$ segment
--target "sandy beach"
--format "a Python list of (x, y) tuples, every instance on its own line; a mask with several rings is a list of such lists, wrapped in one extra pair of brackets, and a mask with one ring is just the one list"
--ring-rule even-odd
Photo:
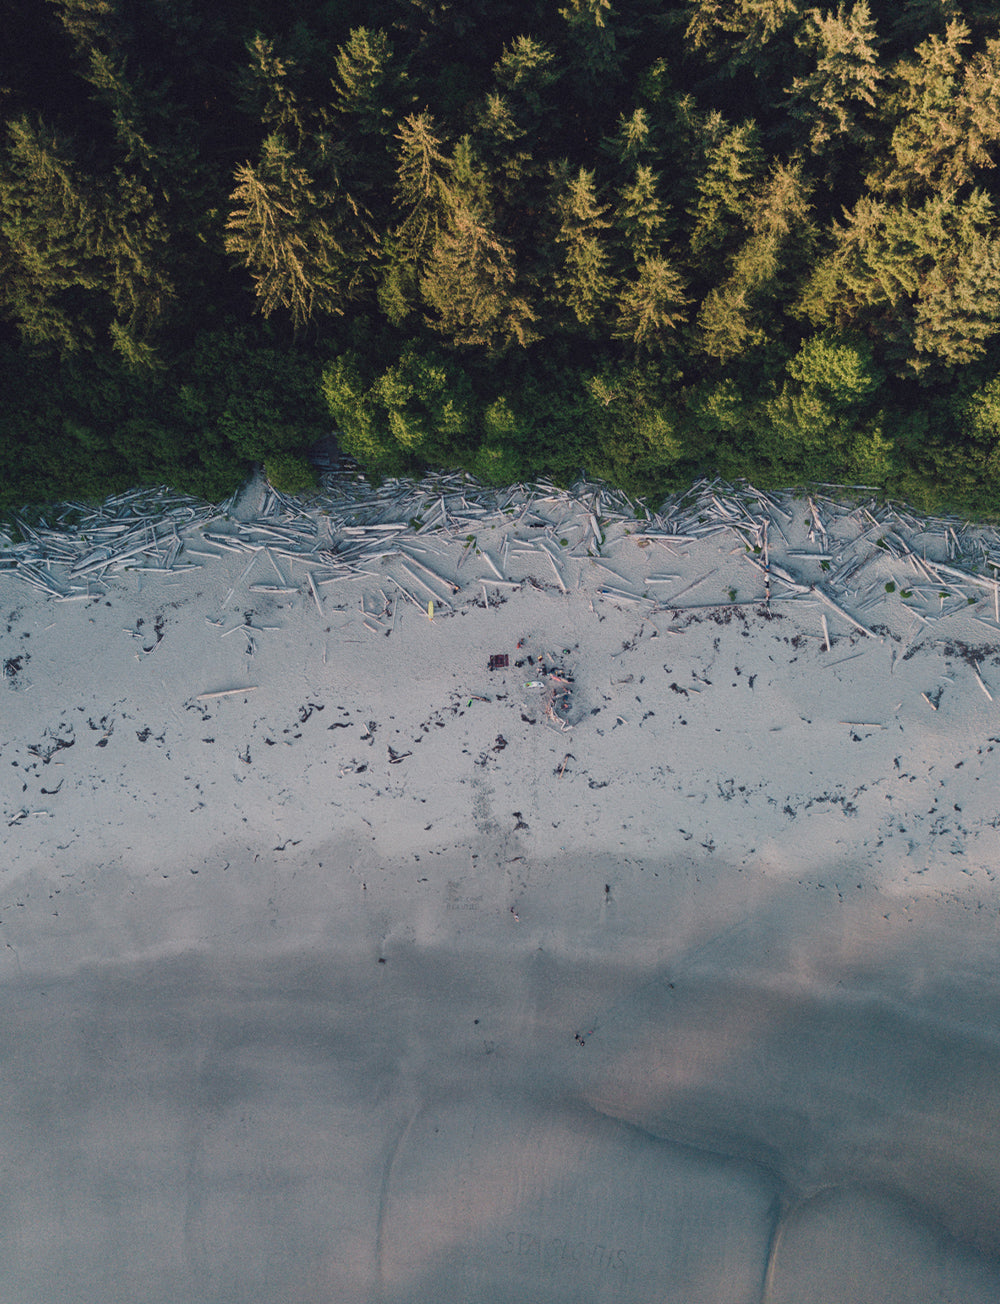
[(92, 536), (59, 559), (43, 535), (7, 545), (0, 581), (0, 808), (5, 836), (0, 891), (3, 1101), (0, 1296), (13, 1304), (90, 1304), (98, 1298), (161, 1304), (429, 1304), (433, 1301), (828, 1304), (1000, 1299), (1000, 806), (1000, 632), (993, 533), (825, 501), (702, 490), (700, 500), (636, 521), (596, 490), (498, 495), (492, 512), (454, 479), (400, 515), (392, 486), (349, 509), (328, 497), (298, 511), (254, 484), (221, 515), (182, 523), (121, 563)]

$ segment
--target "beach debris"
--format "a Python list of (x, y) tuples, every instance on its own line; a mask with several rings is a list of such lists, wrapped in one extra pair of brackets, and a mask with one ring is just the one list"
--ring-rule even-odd
[(811, 591), (832, 610), (867, 637), (876, 639), (874, 632), (857, 620), (847, 612), (817, 586), (813, 584)]
[(318, 612), (322, 618), (324, 614), (323, 609), (313, 574), (307, 571), (307, 581)]
[(0, 677), (9, 682), (10, 687), (17, 687), (17, 677), (22, 671), (26, 663), (30, 658), (30, 654), (22, 654), (5, 658), (0, 666)]
[(669, 599), (666, 603), (667, 606), (673, 606), (678, 598), (692, 591), (714, 575), (717, 571), (713, 570), (701, 576), (688, 584), (676, 593), (671, 595)]
[(259, 686), (249, 686), (242, 688), (236, 688), (207, 692), (196, 695), (195, 700), (199, 702), (231, 697), (254, 692), (259, 691)]
[(505, 669), (509, 667), (509, 654), (502, 653), (493, 654), (489, 657), (488, 670), (491, 672), (501, 669)]
[[(778, 601), (820, 604), (817, 632), (830, 651), (829, 611), (869, 639), (880, 636), (860, 618), (895, 593), (894, 607), (922, 625), (967, 616), (1000, 631), (1000, 529), (950, 516), (923, 518), (899, 504), (881, 502), (867, 485), (818, 485), (806, 496), (703, 477), (654, 508), (608, 485), (583, 479), (564, 489), (544, 479), (496, 489), (463, 472), (434, 473), (415, 479), (388, 476), (375, 485), (346, 457), (321, 473), (319, 490), (304, 502), (266, 486), (254, 518), (233, 515), (236, 497), (214, 506), (161, 487), (113, 495), (99, 504), (64, 503), (39, 516), (17, 515), (9, 532), (0, 527), (0, 573), (19, 579), (52, 601), (83, 601), (104, 595), (108, 579), (134, 572), (151, 577), (238, 563), (227, 583), (223, 610), (248, 592), (272, 598), (309, 599), (323, 620), (325, 586), (358, 583), (365, 593), (383, 593), (382, 613), (361, 607), (366, 630), (387, 635), (396, 625), (399, 593), (433, 620), (434, 606), (454, 612), (456, 600), (495, 607), (524, 585), (546, 588), (536, 567), (540, 562), (563, 594), (584, 583), (592, 566), (608, 579), (595, 586), (591, 607), (601, 620), (601, 603), (675, 612), (695, 609), (679, 601), (700, 587), (698, 607), (761, 607), (762, 614)], [(679, 564), (671, 573), (656, 568), (661, 549), (674, 559), (691, 544), (723, 533), (724, 563), (692, 580)], [(734, 572), (742, 560), (756, 576), (748, 581)], [(270, 569), (266, 579), (253, 570), (259, 561)], [(391, 585), (395, 606), (383, 597)]]

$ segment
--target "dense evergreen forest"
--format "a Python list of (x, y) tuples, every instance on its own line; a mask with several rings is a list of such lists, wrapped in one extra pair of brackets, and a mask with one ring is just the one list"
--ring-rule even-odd
[(705, 470), (770, 484), (862, 482), (925, 504), (993, 513), (1000, 491), (1000, 24), (993, 0), (848, 0), (825, 10), (792, 0), (183, 0), (0, 0), (0, 458), (0, 506), (103, 494), (130, 484), (161, 481), (213, 498), (232, 491), (255, 460), (289, 490), (309, 485), (308, 447), (335, 428), (345, 449), (375, 472), (460, 465), (493, 482), (592, 474), (639, 492), (659, 493)]

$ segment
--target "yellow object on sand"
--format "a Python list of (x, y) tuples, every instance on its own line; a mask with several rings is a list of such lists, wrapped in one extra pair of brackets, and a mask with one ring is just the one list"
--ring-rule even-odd
[(428, 618), (432, 621), (434, 617), (434, 606), (433, 601), (428, 601)]

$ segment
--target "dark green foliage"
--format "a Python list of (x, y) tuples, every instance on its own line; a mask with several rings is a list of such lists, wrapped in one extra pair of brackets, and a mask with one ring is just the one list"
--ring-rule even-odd
[(444, 353), (428, 345), (410, 346), (379, 373), (365, 380), (358, 357), (344, 354), (325, 366), (321, 384), (330, 416), (337, 426), (343, 448), (363, 462), (383, 471), (398, 471), (409, 465), (463, 463), (470, 458), (477, 444), (477, 413), (472, 387), (463, 369)]
[(831, 470), (853, 480), (884, 487), (891, 473), (891, 445), (882, 432), (878, 413), (873, 410), (873, 402), (885, 377), (873, 360), (872, 348), (863, 340), (819, 335), (809, 338), (786, 364), (780, 391), (763, 405), (763, 439), (777, 467), (793, 480), (824, 479)]
[(264, 473), (271, 486), (278, 491), (290, 494), (299, 494), (316, 487), (317, 483), (316, 472), (305, 455), (287, 452), (279, 452), (269, 457), (264, 464)]
[(183, 389), (185, 400), (202, 419), (210, 422), (237, 456), (247, 461), (262, 461), (277, 452), (302, 452), (326, 433), (327, 425), (319, 392), (319, 364), (302, 350), (259, 346), (247, 329), (204, 333), (197, 339), (186, 367), (188, 382)]
[(245, 476), (247, 464), (226, 439), (211, 401), (189, 384), (178, 391), (162, 377), (139, 376), (111, 351), (91, 351), (86, 360), (35, 356), (9, 345), (0, 355), (0, 409), (4, 414), (0, 444), (4, 465), (0, 502), (6, 506), (71, 497), (96, 497), (137, 484), (169, 482), (181, 490), (219, 499), (231, 493)]
[(776, 484), (813, 478), (867, 482), (926, 504), (994, 512), (1000, 487), (1000, 31), (987, 0), (843, 0), (822, 8), (798, 0), (354, 0), (334, 4), (175, 0), (21, 0), (0, 45), (0, 445), (3, 503), (98, 494), (134, 482), (167, 481), (214, 497), (229, 492), (253, 462), (288, 490), (312, 483), (305, 451), (334, 425), (346, 449), (376, 472), (459, 465), (497, 483), (544, 474), (566, 482), (584, 471), (651, 494), (704, 470)]
[(608, 368), (587, 378), (588, 423), (598, 434), (595, 446), (583, 466), (589, 475), (610, 480), (637, 494), (662, 494), (671, 482), (674, 471), (684, 452), (681, 413), (661, 375), (652, 367)]

